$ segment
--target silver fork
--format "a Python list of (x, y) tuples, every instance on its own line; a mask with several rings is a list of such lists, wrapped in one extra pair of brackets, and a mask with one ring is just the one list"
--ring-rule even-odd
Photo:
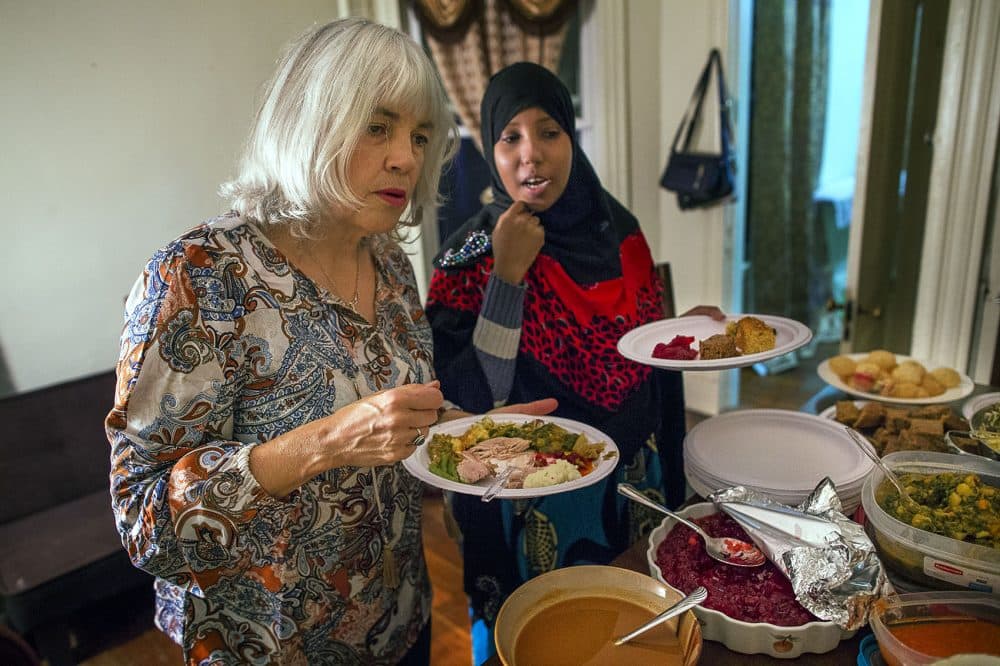
[(669, 608), (658, 615), (648, 622), (631, 632), (614, 640), (614, 645), (619, 646), (672, 618), (685, 612), (689, 609), (700, 604), (707, 599), (708, 593), (705, 587), (699, 586), (688, 595)]
[(515, 468), (514, 466), (507, 466), (496, 476), (494, 480), (481, 497), (482, 502), (488, 502), (495, 498), (505, 487)]

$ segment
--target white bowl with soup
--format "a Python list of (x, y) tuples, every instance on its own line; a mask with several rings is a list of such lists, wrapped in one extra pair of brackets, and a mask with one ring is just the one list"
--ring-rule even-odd
[(621, 646), (614, 646), (613, 640), (643, 624), (681, 599), (683, 595), (673, 588), (641, 573), (617, 567), (584, 565), (559, 569), (531, 579), (513, 592), (500, 609), (495, 626), (495, 640), (499, 658), (505, 666), (522, 666), (535, 664), (584, 666), (590, 664), (604, 666), (642, 666), (646, 664), (661, 666), (689, 666), (698, 662), (702, 643), (700, 627), (693, 613), (688, 611)]

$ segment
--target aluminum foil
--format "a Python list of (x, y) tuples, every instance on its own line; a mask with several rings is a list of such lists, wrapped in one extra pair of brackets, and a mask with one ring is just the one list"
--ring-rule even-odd
[(799, 507), (793, 508), (781, 504), (754, 490), (739, 486), (724, 489), (712, 494), (709, 499), (741, 525), (756, 544), (789, 579), (799, 603), (820, 619), (832, 621), (847, 630), (859, 628), (867, 622), (869, 611), (886, 586), (886, 577), (873, 545), (861, 526), (845, 517), (833, 482), (825, 477)]

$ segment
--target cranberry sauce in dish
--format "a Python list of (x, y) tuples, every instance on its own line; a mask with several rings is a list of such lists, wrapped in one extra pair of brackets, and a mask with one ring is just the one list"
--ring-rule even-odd
[[(770, 560), (758, 568), (739, 568), (715, 561), (706, 553), (701, 539), (688, 527), (677, 523), (657, 549), (656, 561), (666, 582), (686, 594), (703, 585), (709, 592), (708, 599), (700, 605), (720, 612), (733, 619), (751, 623), (764, 622), (780, 626), (796, 626), (819, 620), (797, 602), (788, 578)], [(750, 541), (744, 530), (728, 516), (722, 513), (692, 520), (713, 537), (733, 538)]]

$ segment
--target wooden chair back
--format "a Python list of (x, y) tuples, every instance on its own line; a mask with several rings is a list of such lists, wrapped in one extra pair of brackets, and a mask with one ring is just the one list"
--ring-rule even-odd
[(672, 318), (676, 316), (676, 309), (671, 271), (669, 262), (663, 262), (655, 264), (655, 269), (663, 285), (663, 290), (661, 294), (663, 309), (665, 318)]

